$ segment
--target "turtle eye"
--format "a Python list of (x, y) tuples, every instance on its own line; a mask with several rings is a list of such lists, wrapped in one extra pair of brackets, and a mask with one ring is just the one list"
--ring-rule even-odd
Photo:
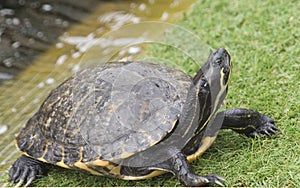
[(222, 58), (217, 58), (214, 63), (217, 65), (220, 65), (222, 62)]

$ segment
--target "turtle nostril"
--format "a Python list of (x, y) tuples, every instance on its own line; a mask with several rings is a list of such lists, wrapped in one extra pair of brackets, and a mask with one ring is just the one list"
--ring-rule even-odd
[(222, 54), (222, 56), (228, 56), (228, 54), (229, 54), (227, 50), (223, 48), (219, 48), (218, 51), (218, 53)]
[(211, 56), (212, 54), (213, 56), (217, 54), (218, 52), (218, 50), (214, 50), (211, 52)]
[(217, 51), (220, 53), (224, 53), (225, 49), (223, 48), (219, 48)]

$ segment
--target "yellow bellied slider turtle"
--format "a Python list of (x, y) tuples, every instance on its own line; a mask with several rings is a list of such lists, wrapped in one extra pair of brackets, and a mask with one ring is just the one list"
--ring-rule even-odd
[(86, 69), (71, 77), (51, 92), (38, 111), (27, 123), (16, 138), (17, 145), (24, 154), (16, 160), (9, 171), (10, 181), (20, 184), (29, 185), (37, 176), (46, 174), (48, 167), (54, 165), (72, 169), (78, 168), (97, 175), (105, 175), (127, 180), (137, 180), (149, 178), (167, 172), (173, 173), (184, 186), (203, 186), (216, 183), (221, 185), (222, 178), (215, 174), (203, 176), (194, 174), (188, 164), (200, 156), (212, 144), (220, 129), (230, 129), (250, 137), (266, 135), (270, 136), (279, 130), (274, 124), (273, 119), (256, 111), (238, 108), (221, 112), (217, 112), (226, 95), (231, 67), (231, 61), (230, 56), (226, 50), (221, 48), (212, 52), (207, 61), (193, 79), (181, 71), (152, 63), (140, 62), (118, 62), (101, 65), (94, 68)]

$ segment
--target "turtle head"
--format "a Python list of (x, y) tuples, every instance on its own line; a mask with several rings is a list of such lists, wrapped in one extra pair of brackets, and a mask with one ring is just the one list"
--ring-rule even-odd
[(203, 67), (202, 68), (205, 77), (206, 77), (210, 87), (217, 87), (221, 89), (221, 87), (227, 87), (227, 86), (229, 79), (230, 72), (231, 66), (231, 59), (229, 53), (223, 48), (221, 48), (216, 50), (212, 51), (207, 61)]
[(199, 89), (199, 100), (208, 102), (207, 94), (209, 94), (211, 103), (206, 103), (207, 105), (210, 104), (216, 110), (223, 101), (226, 95), (227, 88), (230, 74), (231, 66), (231, 59), (229, 54), (224, 48), (220, 48), (211, 52), (206, 62), (194, 78), (194, 82), (195, 86)]

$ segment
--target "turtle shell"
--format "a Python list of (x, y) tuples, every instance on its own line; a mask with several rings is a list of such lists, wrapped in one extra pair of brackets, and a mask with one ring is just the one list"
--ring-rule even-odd
[(173, 130), (185, 103), (188, 91), (192, 83), (191, 78), (182, 71), (146, 62), (116, 62), (102, 65), (92, 68), (83, 70), (67, 80), (51, 92), (38, 111), (27, 123), (16, 138), (17, 145), (25, 154), (42, 161), (62, 166), (67, 168), (73, 166), (75, 162), (85, 163), (98, 160), (116, 162), (151, 147), (166, 137)]

